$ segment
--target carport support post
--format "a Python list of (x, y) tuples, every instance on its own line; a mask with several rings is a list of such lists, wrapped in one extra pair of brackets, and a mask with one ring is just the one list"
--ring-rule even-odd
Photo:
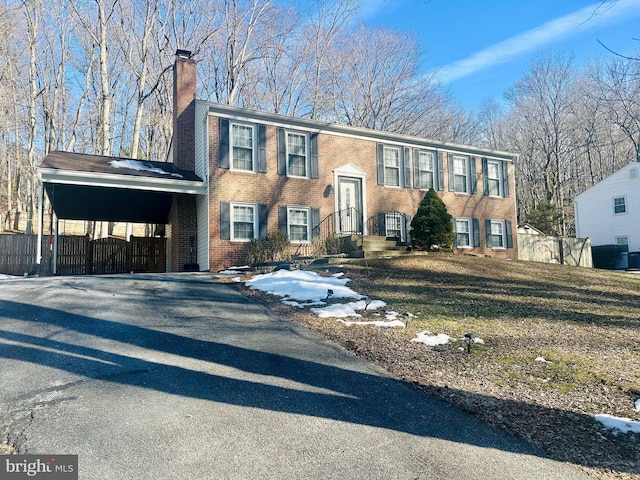
[(42, 234), (43, 230), (44, 200), (44, 186), (41, 180), (38, 187), (38, 234), (37, 247), (36, 264), (41, 267), (42, 253)]
[(53, 268), (52, 266), (53, 274), (56, 275), (57, 273), (57, 262), (58, 242), (59, 220), (57, 216), (54, 212), (55, 224), (54, 236), (53, 249)]

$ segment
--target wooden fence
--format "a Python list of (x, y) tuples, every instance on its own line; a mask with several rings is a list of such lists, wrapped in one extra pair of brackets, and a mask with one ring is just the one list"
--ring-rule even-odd
[[(85, 236), (58, 236), (57, 251), (56, 274), (67, 275), (101, 274), (135, 272), (166, 272), (166, 238), (131, 237), (131, 242), (115, 238), (91, 240)], [(19, 235), (0, 235), (0, 273), (15, 275), (33, 274), (48, 275), (53, 274), (53, 247), (52, 236), (43, 236), (41, 266), (36, 265), (37, 245), (37, 235)]]
[(542, 235), (518, 234), (518, 256), (519, 260), (543, 262), (546, 263), (557, 263), (571, 266), (592, 267), (591, 241), (587, 238), (576, 238), (554, 237)]

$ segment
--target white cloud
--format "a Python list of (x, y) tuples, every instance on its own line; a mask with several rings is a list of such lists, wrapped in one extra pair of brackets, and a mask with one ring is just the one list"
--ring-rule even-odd
[(606, 4), (596, 3), (566, 15), (550, 21), (542, 25), (490, 46), (464, 59), (451, 63), (440, 68), (437, 74), (438, 79), (445, 84), (464, 77), (483, 69), (499, 64), (504, 63), (513, 58), (552, 43), (586, 31), (593, 30), (606, 24), (611, 24), (621, 20), (626, 20), (640, 15), (640, 0), (618, 0)]

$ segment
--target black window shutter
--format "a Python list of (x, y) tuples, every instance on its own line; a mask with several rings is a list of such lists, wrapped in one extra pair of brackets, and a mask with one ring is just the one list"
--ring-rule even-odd
[(479, 220), (477, 218), (473, 218), (472, 220), (473, 236), (473, 246), (475, 247), (479, 247), (481, 246), (480, 237)]
[(513, 248), (513, 240), (512, 227), (512, 223), (509, 221), (505, 221), (506, 246), (506, 248)]
[(230, 168), (230, 147), (229, 149), (230, 141), (230, 133), (229, 120), (225, 118), (219, 118), (219, 164), (220, 168)]
[(230, 240), (230, 202), (220, 202), (220, 240)]
[(312, 208), (311, 210), (312, 222), (312, 229), (311, 236), (314, 240), (320, 237), (320, 210), (317, 208)]
[(381, 144), (377, 144), (377, 185), (384, 185), (384, 146)]
[(411, 178), (410, 180), (411, 173), (410, 168), (411, 170), (410, 159), (410, 149), (406, 147), (400, 150), (403, 151), (402, 159), (404, 170), (404, 175), (403, 188), (410, 188), (411, 184)]
[(454, 218), (452, 218), (453, 233), (454, 235), (453, 246), (455, 247), (459, 246), (457, 244), (457, 230), (456, 225), (457, 227), (456, 219)]
[(476, 165), (476, 157), (471, 155), (469, 158), (469, 172), (470, 194), (477, 194), (477, 188)]
[(454, 191), (454, 175), (453, 154), (448, 154), (448, 169), (449, 191)]
[(386, 236), (386, 214), (384, 213), (378, 213), (378, 232), (379, 236), (387, 237)]
[(319, 172), (318, 135), (317, 133), (312, 133), (310, 136), (311, 161), (310, 172), (310, 177), (315, 179), (319, 178)]
[(492, 248), (493, 244), (491, 236), (491, 220), (486, 218), (485, 222), (486, 238), (486, 243), (488, 248)]
[(421, 187), (420, 182), (419, 159), (419, 155), (420, 153), (418, 149), (413, 149), (413, 166), (414, 178), (414, 182), (413, 186), (417, 189)]
[(259, 234), (259, 238), (266, 239), (268, 234), (268, 206), (265, 204), (258, 204), (259, 213), (258, 222)]
[(278, 209), (278, 229), (284, 233), (288, 233), (288, 229), (287, 226), (288, 222), (287, 207), (285, 206), (279, 206)]
[(281, 175), (286, 175), (286, 134), (284, 128), (277, 128), (277, 173)]
[(258, 139), (258, 167), (257, 171), (260, 173), (267, 173), (267, 166), (266, 143), (266, 125), (257, 125)]
[(488, 173), (488, 162), (487, 158), (482, 158), (482, 165), (483, 187), (483, 194), (486, 196), (490, 195), (489, 194)]
[(504, 197), (509, 197), (509, 172), (508, 174), (509, 163), (505, 161), (503, 161), (502, 163), (501, 161), (502, 173), (503, 198)]
[(444, 191), (444, 156), (443, 152), (438, 152), (436, 161), (437, 165), (437, 185), (436, 189), (439, 191)]

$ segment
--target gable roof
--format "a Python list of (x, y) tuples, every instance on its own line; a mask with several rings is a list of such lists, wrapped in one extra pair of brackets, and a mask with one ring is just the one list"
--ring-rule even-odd
[(48, 154), (38, 168), (38, 175), (42, 182), (48, 197), (58, 218), (67, 219), (153, 223), (166, 223), (174, 194), (205, 194), (206, 184), (193, 172), (178, 169), (171, 163), (129, 159), (120, 157), (112, 157), (57, 151)]
[(629, 182), (636, 181), (640, 176), (640, 162), (634, 161), (624, 166), (610, 175), (573, 198), (575, 203), (583, 199), (594, 195), (598, 195), (601, 190), (607, 191), (614, 184), (622, 189), (627, 188), (637, 188), (634, 183), (633, 187)]

